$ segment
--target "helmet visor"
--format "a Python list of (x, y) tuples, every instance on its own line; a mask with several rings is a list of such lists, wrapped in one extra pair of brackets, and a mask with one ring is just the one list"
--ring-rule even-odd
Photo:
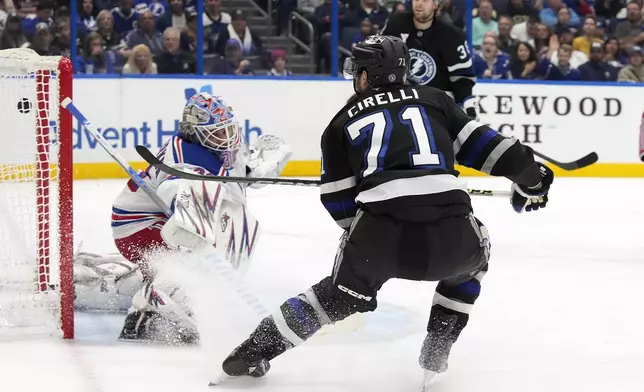
[(354, 63), (353, 59), (349, 57), (347, 57), (344, 62), (343, 69), (343, 74), (344, 78), (350, 80), (354, 79), (357, 73), (358, 68), (356, 63)]

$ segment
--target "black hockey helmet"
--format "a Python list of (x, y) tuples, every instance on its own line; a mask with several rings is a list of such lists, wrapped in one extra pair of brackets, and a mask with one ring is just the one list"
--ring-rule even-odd
[(344, 76), (348, 79), (355, 79), (362, 71), (366, 71), (368, 82), (371, 88), (375, 88), (388, 85), (403, 84), (406, 80), (410, 58), (409, 50), (404, 42), (399, 38), (391, 36), (387, 36), (374, 35), (368, 37), (363, 41), (355, 45), (352, 50), (352, 56), (346, 59), (344, 65)]

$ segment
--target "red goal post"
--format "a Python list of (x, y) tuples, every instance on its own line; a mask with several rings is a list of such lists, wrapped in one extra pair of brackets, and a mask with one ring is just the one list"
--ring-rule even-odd
[(0, 337), (35, 334), (60, 334), (68, 340), (74, 337), (73, 290), (73, 191), (72, 116), (59, 105), (65, 97), (72, 97), (72, 64), (68, 58), (56, 56), (40, 56), (32, 50), (21, 48), (0, 51)]

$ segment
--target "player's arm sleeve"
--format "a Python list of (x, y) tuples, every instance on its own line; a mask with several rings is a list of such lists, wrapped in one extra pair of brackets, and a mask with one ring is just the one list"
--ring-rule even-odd
[(473, 65), (473, 62), (465, 35), (462, 31), (454, 29), (453, 32), (445, 42), (445, 46), (443, 52), (444, 59), (449, 75), (450, 85), (450, 89), (454, 96), (455, 102), (466, 109), (469, 105), (473, 106), (472, 90), (476, 82), (476, 77)]
[(450, 126), (450, 133), (453, 144), (454, 154), (457, 162), (462, 165), (494, 176), (503, 176), (520, 185), (533, 186), (537, 185), (541, 180), (539, 168), (534, 159), (533, 151), (529, 146), (523, 145), (516, 139), (506, 137), (484, 124), (471, 119), (446, 96), (445, 103), (448, 109), (448, 115)]
[(356, 193), (356, 180), (346, 152), (342, 133), (329, 127), (324, 133), (322, 137), (321, 147), (322, 153), (322, 165), (320, 195), (322, 204), (339, 226), (344, 229), (349, 228), (357, 212), (357, 206), (355, 201)]

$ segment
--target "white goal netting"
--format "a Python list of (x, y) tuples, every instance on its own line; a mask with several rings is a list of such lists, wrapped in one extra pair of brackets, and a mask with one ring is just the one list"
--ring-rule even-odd
[(61, 57), (42, 57), (27, 49), (0, 50), (0, 336), (7, 335), (39, 333), (54, 333), (62, 330), (60, 301), (61, 295), (60, 284), (61, 246), (71, 246), (61, 241), (60, 229), (61, 216), (58, 199), (69, 190), (69, 205), (71, 209), (71, 189), (61, 189), (59, 165), (62, 154), (59, 154), (60, 120), (59, 114), (60, 86), (59, 64), (63, 61)]

